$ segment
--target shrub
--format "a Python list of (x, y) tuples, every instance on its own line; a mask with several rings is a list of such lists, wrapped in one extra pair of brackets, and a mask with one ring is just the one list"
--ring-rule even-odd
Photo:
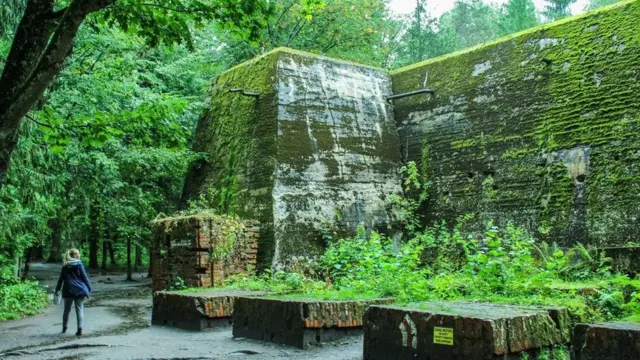
[[(425, 230), (403, 244), (395, 246), (389, 238), (374, 232), (368, 233), (360, 227), (355, 237), (332, 241), (321, 260), (322, 272), (328, 275), (336, 291), (348, 291), (394, 297), (399, 304), (427, 300), (470, 300), (517, 304), (566, 306), (579, 319), (592, 321), (627, 318), (640, 318), (640, 280), (632, 280), (623, 275), (614, 276), (610, 275), (610, 262), (593, 251), (581, 245), (566, 251), (556, 246), (537, 242), (529, 232), (512, 224), (499, 227), (489, 222), (482, 233), (462, 229), (465, 218), (450, 231), (446, 224)], [(596, 289), (587, 295), (581, 291), (583, 286)], [(577, 279), (586, 282), (576, 283)]]
[(8, 320), (20, 318), (20, 317), (34, 315), (47, 306), (49, 301), (48, 296), (39, 286), (37, 282), (23, 282), (6, 285), (0, 287), (0, 320)]

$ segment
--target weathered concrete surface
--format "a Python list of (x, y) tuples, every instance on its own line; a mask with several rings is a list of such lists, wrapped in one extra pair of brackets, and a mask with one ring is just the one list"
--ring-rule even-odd
[(535, 356), (541, 349), (568, 342), (570, 329), (568, 312), (563, 309), (544, 309), (527, 307), (487, 304), (454, 302), (448, 303), (420, 303), (409, 307), (383, 306), (370, 306), (364, 317), (364, 360), (397, 360), (418, 358), (428, 360), (457, 360), (520, 359), (523, 351)]
[(610, 247), (602, 249), (607, 257), (612, 258), (612, 267), (614, 271), (627, 274), (633, 277), (640, 273), (640, 247)]
[(329, 226), (344, 230), (353, 230), (360, 224), (386, 231), (388, 224), (387, 207), (390, 203), (389, 195), (401, 192), (397, 170), (400, 164), (399, 141), (391, 107), (384, 98), (391, 93), (390, 76), (383, 71), (307, 55), (282, 52), (277, 60), (278, 92), (278, 122), (276, 180), (273, 194), (275, 241), (274, 265), (313, 259), (321, 253), (323, 242), (319, 242), (321, 231)]
[[(354, 230), (359, 224), (385, 231), (389, 228), (388, 207), (391, 203), (390, 195), (401, 193), (398, 171), (400, 164), (399, 140), (391, 107), (383, 98), (391, 93), (390, 75), (383, 71), (286, 49), (280, 49), (232, 69), (217, 78), (211, 94), (211, 103), (198, 125), (194, 150), (208, 155), (208, 161), (194, 163), (185, 184), (183, 203), (208, 189), (218, 189), (220, 210), (261, 221), (259, 262), (262, 268), (279, 268), (299, 262), (312, 261), (321, 253), (323, 245), (322, 232), (329, 229), (339, 232)], [(234, 87), (261, 94), (257, 99), (228, 92)]]
[(574, 329), (572, 340), (572, 354), (575, 360), (636, 360), (640, 359), (640, 324), (634, 323), (613, 322), (602, 324), (577, 324)]
[(164, 325), (193, 330), (203, 330), (216, 328), (222, 326), (229, 326), (231, 323), (235, 299), (241, 296), (257, 296), (264, 295), (264, 292), (258, 292), (234, 290), (216, 290), (212, 289), (207, 291), (184, 293), (180, 292), (162, 291), (154, 293), (153, 300), (152, 325)]
[(362, 317), (367, 307), (373, 304), (391, 303), (391, 299), (360, 300), (354, 301), (327, 301), (291, 299), (256, 298), (240, 297), (235, 302), (233, 318), (233, 337), (243, 337), (293, 346), (304, 349), (316, 344), (336, 340), (345, 336), (356, 334), (362, 329)]
[(566, 247), (578, 241), (600, 246), (621, 245), (635, 240), (639, 221), (640, 183), (640, 103), (637, 96), (640, 91), (640, 1), (626, 1), (617, 6), (561, 21), (455, 54), (429, 60), (392, 72), (393, 92), (397, 94), (420, 89), (427, 77), (427, 87), (435, 89), (435, 97), (421, 95), (394, 101), (395, 118), (398, 124), (405, 160), (421, 161), (425, 146), (430, 150), (427, 157), (431, 186), (429, 203), (424, 209), (430, 219), (454, 221), (460, 214), (477, 213), (480, 223), (492, 218), (499, 222), (511, 220), (536, 232), (540, 225), (550, 229), (550, 238)]
[(151, 252), (153, 287), (154, 291), (164, 290), (169, 288), (181, 279), (186, 287), (210, 287), (218, 285), (228, 276), (245, 273), (254, 273), (257, 261), (259, 229), (259, 222), (250, 220), (244, 221), (245, 230), (237, 233), (236, 246), (226, 259), (214, 259), (210, 256), (217, 246), (215, 245), (227, 242), (226, 235), (220, 233), (220, 220), (214, 217), (200, 215), (172, 219), (154, 224)]

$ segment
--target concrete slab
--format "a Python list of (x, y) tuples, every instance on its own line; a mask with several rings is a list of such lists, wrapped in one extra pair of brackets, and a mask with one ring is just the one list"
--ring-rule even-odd
[(394, 360), (409, 359), (440, 360), (521, 359), (522, 352), (536, 356), (542, 349), (569, 342), (569, 315), (566, 309), (548, 309), (531, 307), (459, 302), (415, 303), (406, 307), (392, 306), (370, 306), (364, 317), (364, 360)]
[(636, 323), (618, 322), (610, 322), (602, 324), (577, 324), (574, 330), (572, 340), (572, 351), (574, 360), (636, 360), (640, 359), (640, 324)]
[(201, 331), (230, 325), (235, 301), (238, 296), (260, 296), (266, 294), (263, 292), (257, 292), (237, 290), (212, 289), (210, 290), (188, 293), (165, 291), (159, 291), (154, 294), (153, 301), (152, 325), (163, 325), (192, 330), (197, 330)]
[(378, 299), (343, 301), (323, 301), (311, 299), (281, 299), (261, 297), (252, 298), (242, 297), (236, 300), (233, 318), (233, 336), (265, 341), (293, 346), (304, 349), (320, 343), (337, 340), (345, 336), (356, 335), (362, 331), (362, 317), (368, 306), (375, 304), (383, 304), (390, 303), (392, 299)]

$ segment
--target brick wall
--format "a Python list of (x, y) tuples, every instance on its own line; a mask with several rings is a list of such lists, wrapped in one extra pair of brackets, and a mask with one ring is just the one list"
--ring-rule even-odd
[(220, 220), (215, 217), (194, 216), (176, 219), (166, 222), (159, 222), (154, 225), (153, 244), (151, 257), (153, 289), (157, 291), (169, 288), (181, 279), (187, 287), (211, 287), (218, 284), (228, 276), (243, 273), (251, 272), (255, 269), (259, 234), (259, 221), (244, 221), (245, 229), (238, 234), (237, 246), (226, 260), (212, 261), (211, 254), (215, 246), (223, 239), (215, 238), (220, 236), (214, 229)]

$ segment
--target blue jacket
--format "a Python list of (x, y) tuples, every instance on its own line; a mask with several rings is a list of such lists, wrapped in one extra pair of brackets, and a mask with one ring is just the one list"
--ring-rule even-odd
[(87, 274), (84, 267), (80, 261), (78, 260), (63, 266), (58, 281), (56, 288), (57, 293), (62, 287), (62, 297), (67, 298), (88, 297), (91, 292), (91, 288)]

